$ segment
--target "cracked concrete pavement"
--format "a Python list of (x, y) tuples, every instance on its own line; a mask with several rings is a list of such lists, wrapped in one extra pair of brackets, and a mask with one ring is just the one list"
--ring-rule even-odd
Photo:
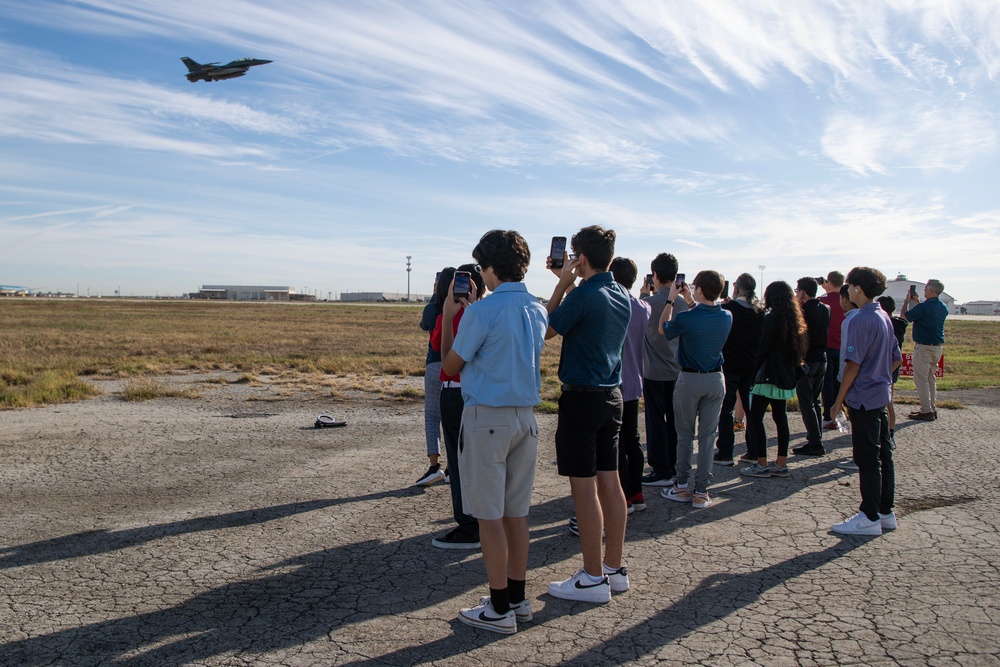
[[(578, 542), (565, 527), (573, 507), (554, 465), (554, 415), (540, 415), (539, 463), (530, 523), (532, 539), (528, 590), (536, 615), (509, 638), (461, 625), (456, 612), (487, 593), (480, 553), (437, 550), (429, 541), (451, 527), (448, 487), (410, 487), (425, 467), (421, 404), (357, 397), (344, 401), (268, 396), (269, 388), (231, 385), (208, 388), (202, 398), (125, 403), (111, 393), (88, 402), (0, 413), (0, 665), (547, 665), (750, 665), (1000, 665), (1000, 486), (998, 482), (1000, 390), (947, 393), (968, 408), (944, 411), (933, 424), (901, 420), (897, 430), (898, 530), (878, 538), (839, 537), (828, 527), (856, 511), (859, 499), (856, 478), (835, 468), (835, 461), (849, 455), (849, 435), (827, 438), (834, 452), (822, 458), (792, 457), (789, 479), (741, 479), (736, 468), (715, 467), (713, 507), (699, 511), (647, 493), (648, 509), (629, 518), (626, 554), (633, 589), (603, 607), (557, 600), (545, 594), (547, 582), (567, 577), (580, 566)], [(320, 411), (345, 419), (348, 427), (320, 430), (309, 428)], [(794, 445), (805, 440), (800, 419), (790, 414)]]

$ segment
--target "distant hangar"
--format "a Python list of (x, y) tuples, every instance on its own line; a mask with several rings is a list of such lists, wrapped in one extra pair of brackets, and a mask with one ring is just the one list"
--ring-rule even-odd
[(190, 298), (212, 300), (249, 301), (315, 301), (316, 297), (311, 294), (297, 294), (290, 286), (263, 286), (241, 285), (203, 285), (197, 293), (192, 293)]

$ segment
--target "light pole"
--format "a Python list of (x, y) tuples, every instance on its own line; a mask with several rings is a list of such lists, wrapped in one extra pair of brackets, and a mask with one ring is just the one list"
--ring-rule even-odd
[(761, 272), (761, 278), (759, 288), (762, 294), (763, 292), (763, 273), (766, 268), (766, 265), (760, 264), (762, 265), (758, 265), (758, 268)]
[(410, 261), (412, 256), (407, 256), (407, 298), (407, 302), (410, 302), (410, 279), (412, 270)]

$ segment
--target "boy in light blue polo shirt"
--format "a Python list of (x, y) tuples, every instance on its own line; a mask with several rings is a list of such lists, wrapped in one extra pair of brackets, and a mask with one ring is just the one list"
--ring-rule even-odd
[[(529, 545), (528, 515), (534, 478), (538, 430), (532, 407), (540, 402), (540, 357), (548, 324), (546, 309), (528, 292), (522, 281), (531, 257), (526, 241), (515, 231), (492, 230), (483, 236), (473, 252), (487, 287), (493, 292), (489, 297), (470, 305), (466, 299), (460, 305), (450, 298), (445, 301), (443, 318), (450, 323), (443, 328), (442, 367), (449, 375), (461, 371), (464, 406), (459, 454), (464, 511), (479, 520), (481, 548), (489, 582), (490, 595), (481, 599), (478, 606), (460, 610), (459, 618), (463, 623), (502, 634), (514, 634), (518, 622), (532, 621), (531, 602), (524, 597)], [(452, 338), (450, 321), (462, 307), (466, 307), (457, 337)]]

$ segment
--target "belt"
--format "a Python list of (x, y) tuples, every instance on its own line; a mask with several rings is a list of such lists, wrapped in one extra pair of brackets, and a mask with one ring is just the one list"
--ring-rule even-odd
[(682, 367), (682, 372), (701, 374), (710, 374), (719, 372), (723, 371), (721, 366), (713, 369), (707, 370), (700, 370), (686, 367)]
[(618, 389), (617, 387), (582, 386), (578, 385), (562, 384), (562, 391), (567, 392), (583, 392), (594, 393), (605, 392), (603, 393), (611, 392)]

